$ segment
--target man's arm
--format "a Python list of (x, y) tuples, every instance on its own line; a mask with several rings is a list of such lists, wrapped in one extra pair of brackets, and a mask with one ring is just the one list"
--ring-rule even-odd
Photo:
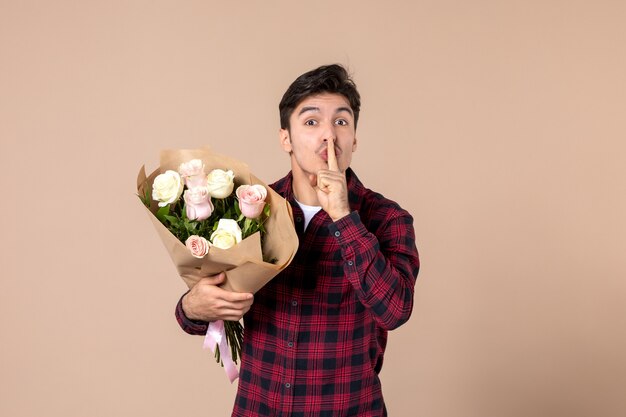
[(203, 335), (207, 332), (209, 323), (203, 321), (197, 320), (193, 320), (187, 317), (182, 306), (183, 306), (183, 299), (188, 293), (187, 291), (180, 299), (176, 305), (175, 314), (176, 319), (182, 330), (189, 334), (194, 335)]
[(333, 221), (329, 228), (341, 247), (344, 264), (344, 273), (351, 283), (363, 305), (371, 309), (378, 324), (388, 330), (396, 328), (407, 321), (412, 311), (415, 281), (419, 270), (419, 259), (416, 247), (412, 217), (405, 211), (393, 204), (379, 208), (377, 213), (382, 223), (375, 231), (376, 235), (368, 231), (357, 212), (350, 212), (348, 205), (348, 193), (345, 172), (340, 171), (334, 149), (333, 141), (327, 141), (328, 170), (320, 170), (317, 175), (316, 188), (320, 204)]
[(412, 217), (402, 210), (394, 210), (379, 228), (376, 235), (368, 231), (362, 222), (358, 213), (354, 212), (329, 226), (331, 234), (335, 236), (340, 246), (344, 263), (344, 273), (354, 288), (362, 304), (372, 311), (375, 319), (381, 327), (390, 330), (398, 327), (408, 320), (412, 311), (414, 288), (419, 268), (419, 256), (416, 248)]

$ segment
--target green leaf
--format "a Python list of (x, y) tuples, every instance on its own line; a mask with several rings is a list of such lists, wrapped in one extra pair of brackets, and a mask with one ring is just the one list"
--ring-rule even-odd
[(184, 221), (188, 220), (188, 218), (186, 212), (186, 204), (182, 204), (181, 207), (181, 217)]
[(145, 185), (147, 184), (145, 183), (144, 182), (145, 191), (143, 195), (137, 194), (140, 200), (143, 204), (145, 206), (148, 208), (152, 207), (151, 206), (151, 189)]
[(163, 217), (168, 220), (171, 224), (177, 224), (179, 221), (179, 219), (175, 216), (168, 215), (164, 215)]
[(164, 207), (159, 208), (156, 214), (157, 219), (163, 223), (164, 224), (165, 224), (166, 218), (170, 211), (170, 207), (171, 206), (167, 205)]
[(198, 222), (196, 221), (185, 221), (184, 220), (183, 225), (188, 234), (196, 234), (196, 230), (198, 226)]

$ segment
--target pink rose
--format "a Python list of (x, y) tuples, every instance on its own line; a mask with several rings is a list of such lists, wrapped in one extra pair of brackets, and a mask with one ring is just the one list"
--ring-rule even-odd
[(190, 251), (192, 255), (197, 258), (202, 258), (207, 255), (209, 251), (210, 243), (205, 238), (196, 235), (192, 235), (186, 240), (185, 245)]
[(185, 203), (186, 213), (187, 217), (191, 220), (204, 220), (210, 217), (214, 209), (207, 187), (197, 187), (193, 188), (190, 188), (185, 191), (183, 195)]
[(260, 216), (265, 206), (265, 200), (267, 196), (267, 190), (261, 185), (256, 184), (254, 185), (242, 185), (237, 188), (236, 193), (239, 203), (239, 207), (243, 215), (248, 218), (254, 219)]
[(184, 180), (185, 184), (188, 188), (193, 188), (207, 185), (207, 178), (204, 169), (205, 167), (201, 159), (193, 159), (193, 160), (183, 163), (179, 167), (179, 173)]

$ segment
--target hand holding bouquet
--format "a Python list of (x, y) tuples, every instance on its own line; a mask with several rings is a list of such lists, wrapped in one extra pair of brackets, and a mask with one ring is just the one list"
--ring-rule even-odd
[[(251, 174), (244, 163), (213, 153), (206, 149), (162, 151), (160, 168), (147, 177), (142, 167), (138, 177), (138, 194), (150, 212), (150, 216), (180, 275), (190, 288), (202, 277), (225, 271), (227, 279), (222, 287), (231, 291), (256, 292), (287, 265), (295, 254), (298, 242), (295, 232), (289, 203)], [(204, 342), (214, 349), (218, 362), (222, 362), (232, 382), (236, 376), (234, 365), (240, 355), (243, 331), (239, 322), (219, 322), (211, 322)]]

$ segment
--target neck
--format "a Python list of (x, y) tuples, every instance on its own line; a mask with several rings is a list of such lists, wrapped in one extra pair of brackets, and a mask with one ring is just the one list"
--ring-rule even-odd
[(293, 179), (292, 184), (292, 190), (297, 201), (303, 204), (311, 206), (320, 206), (316, 191), (310, 183), (309, 179), (307, 175), (301, 171), (297, 170), (292, 170), (292, 175)]

